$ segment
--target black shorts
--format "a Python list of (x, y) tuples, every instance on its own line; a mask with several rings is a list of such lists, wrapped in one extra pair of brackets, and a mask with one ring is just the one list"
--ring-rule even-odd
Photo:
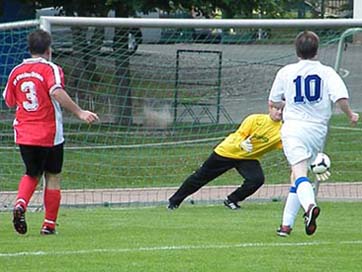
[(52, 174), (56, 174), (61, 173), (62, 169), (63, 161), (64, 145), (63, 143), (53, 147), (45, 147), (25, 145), (19, 145), (21, 155), (25, 165), (26, 169), (26, 174), (32, 177), (41, 176), (44, 172), (48, 172)]

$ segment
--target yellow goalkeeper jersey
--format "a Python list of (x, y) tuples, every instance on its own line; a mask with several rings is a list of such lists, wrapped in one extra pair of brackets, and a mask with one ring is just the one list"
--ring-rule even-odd
[[(275, 149), (281, 149), (282, 145), (280, 135), (280, 130), (282, 123), (281, 121), (277, 122), (273, 121), (268, 114), (251, 114), (241, 124), (237, 130), (229, 135), (219, 144), (218, 144), (214, 150), (218, 155), (228, 158), (239, 159), (255, 159), (260, 160), (264, 154)], [(245, 151), (240, 147), (240, 143), (249, 137), (251, 135), (251, 142), (253, 146), (253, 150), (249, 153)]]

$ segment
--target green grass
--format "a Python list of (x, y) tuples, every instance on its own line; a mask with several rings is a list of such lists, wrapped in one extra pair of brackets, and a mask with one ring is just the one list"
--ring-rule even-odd
[[(177, 144), (161, 145), (157, 147), (144, 145), (152, 143), (175, 143), (187, 140), (211, 138), (222, 138), (235, 129), (236, 126), (226, 125), (190, 125), (184, 124), (173, 131), (165, 132), (150, 131), (140, 127), (133, 127), (125, 131), (119, 128), (100, 124), (92, 127), (74, 124), (64, 129), (68, 132), (74, 132), (66, 137), (66, 147), (92, 145), (96, 142), (100, 145), (120, 145), (124, 147), (109, 149), (86, 149), (66, 150), (63, 174), (63, 189), (92, 188), (158, 187), (177, 186), (205, 160), (212, 151), (218, 140), (203, 143), (191, 144)], [(330, 182), (349, 182), (362, 181), (362, 171), (361, 167), (362, 159), (362, 144), (360, 140), (361, 128), (350, 129), (345, 115), (337, 115), (332, 118), (330, 130), (325, 151), (330, 157), (332, 162)], [(2, 172), (0, 179), (0, 189), (4, 191), (17, 189), (18, 181), (22, 173), (23, 165), (18, 152), (15, 148), (10, 150), (2, 150), (0, 161)], [(267, 184), (289, 183), (289, 168), (282, 152), (275, 151), (265, 155), (262, 161)], [(216, 185), (239, 185), (242, 178), (234, 171), (229, 171), (212, 183)], [(10, 140), (13, 134), (9, 131), (9, 146), (15, 146)], [(88, 132), (77, 134), (76, 130)], [(130, 145), (134, 148), (123, 148)]]
[(27, 217), (29, 232), (23, 237), (13, 231), (11, 223), (11, 214), (7, 212), (0, 213), (0, 262), (2, 271), (124, 271), (151, 272), (218, 271), (360, 271), (360, 253), (362, 249), (362, 243), (359, 220), (362, 203), (340, 203), (324, 202), (320, 203), (322, 211), (318, 221), (318, 230), (314, 236), (305, 235), (301, 217), (299, 216), (291, 236), (285, 239), (275, 236), (275, 229), (279, 226), (282, 210), (282, 203), (278, 202), (258, 203), (246, 202), (240, 211), (231, 211), (219, 205), (214, 206), (192, 205), (186, 204), (176, 211), (167, 211), (164, 207), (115, 209), (109, 208), (79, 209), (62, 208), (58, 220), (58, 235), (45, 237), (38, 235), (42, 219), (42, 213), (28, 213)]

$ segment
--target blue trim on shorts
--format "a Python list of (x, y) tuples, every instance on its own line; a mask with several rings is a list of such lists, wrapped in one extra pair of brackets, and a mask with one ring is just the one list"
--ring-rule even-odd
[(306, 177), (299, 177), (296, 181), (295, 179), (295, 184), (296, 190), (298, 189), (299, 185), (303, 182), (309, 182), (309, 179)]
[(290, 193), (296, 193), (297, 189), (295, 186), (291, 186), (290, 189)]

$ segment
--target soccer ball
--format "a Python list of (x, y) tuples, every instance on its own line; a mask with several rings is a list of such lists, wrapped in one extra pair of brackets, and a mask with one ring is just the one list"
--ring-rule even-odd
[(318, 153), (314, 161), (310, 166), (313, 173), (317, 174), (321, 174), (330, 169), (331, 163), (329, 156), (324, 153)]

